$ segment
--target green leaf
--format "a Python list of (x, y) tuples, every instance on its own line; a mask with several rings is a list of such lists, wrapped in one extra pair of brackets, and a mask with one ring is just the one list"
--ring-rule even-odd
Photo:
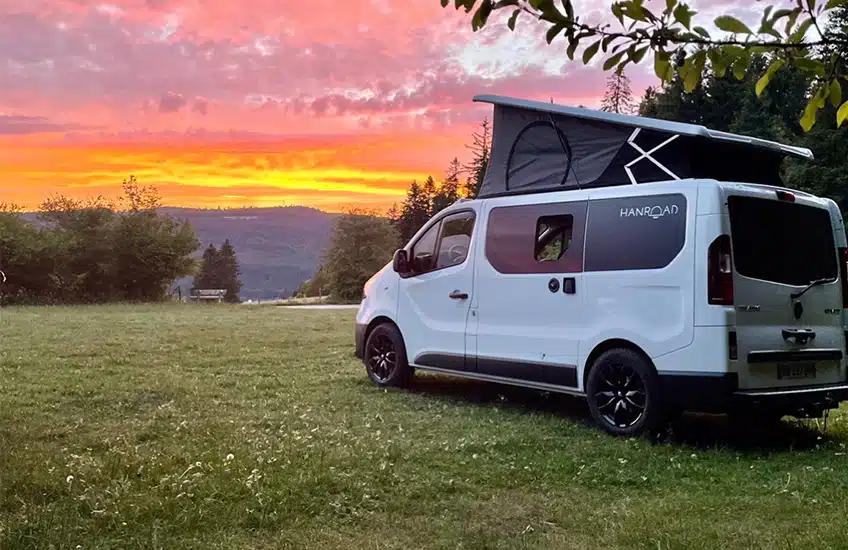
[(476, 0), (455, 0), (455, 9), (459, 9), (461, 7), (465, 8), (466, 13), (470, 12), (473, 8)]
[(619, 36), (612, 35), (605, 37), (602, 41), (602, 49), (605, 53), (606, 52), (610, 43), (618, 37)]
[(714, 24), (721, 30), (728, 32), (735, 33), (752, 34), (752, 32), (742, 21), (730, 16), (724, 15), (715, 19)]
[(630, 53), (628, 57), (633, 63), (637, 64), (641, 62), (649, 48), (649, 46), (644, 46), (646, 47), (641, 48)]
[(648, 22), (649, 18), (647, 10), (641, 4), (634, 1), (624, 3), (623, 10), (625, 14), (635, 21)]
[(611, 5), (611, 11), (614, 16), (619, 20), (620, 24), (624, 25), (623, 10), (619, 1)]
[(813, 22), (813, 18), (808, 18), (801, 23), (798, 27), (789, 37), (789, 42), (801, 42)]
[(837, 128), (839, 128), (844, 121), (848, 118), (848, 100), (837, 110)]
[(483, 0), (483, 1), (478, 9), (475, 13), (472, 19), (472, 30), (476, 31), (484, 27), (492, 10), (492, 0)]
[(666, 3), (667, 7), (666, 11), (670, 13), (675, 7), (677, 3), (677, 0), (666, 0)]
[(794, 8), (788, 16), (787, 22), (785, 28), (785, 33), (789, 34), (791, 30), (801, 13), (801, 8)]
[(734, 62), (733, 67), (733, 73), (737, 80), (743, 80), (747, 72), (750, 62), (750, 58), (747, 54), (741, 56)]
[(556, 36), (566, 28), (566, 25), (562, 23), (557, 23), (548, 30), (546, 34), (546, 40), (549, 45), (552, 42)]
[(681, 70), (683, 78), (684, 89), (687, 93), (694, 91), (701, 79), (706, 59), (706, 51), (701, 50), (688, 59)]
[(819, 108), (817, 102), (817, 98), (815, 95), (808, 103), (801, 118), (800, 123), (805, 132), (807, 132), (811, 130), (815, 123), (817, 112)]
[(508, 28), (512, 31), (514, 31), (517, 19), (521, 11), (520, 9), (516, 9), (512, 14), (509, 19), (508, 22)]
[(844, 5), (848, 5), (848, 0), (829, 0), (825, 6), (824, 10), (829, 10), (835, 8), (840, 7)]
[(445, 8), (448, 6), (450, 0), (441, 0), (441, 5), (444, 9)]
[(607, 71), (619, 62), (626, 52), (622, 51), (616, 54), (615, 54), (606, 60), (603, 65), (603, 71)]
[(582, 58), (584, 64), (588, 64), (597, 52), (601, 44), (601, 40), (599, 40), (592, 44), (584, 50)]
[(816, 0), (807, 0), (807, 4), (808, 8), (810, 11), (814, 10), (816, 2)]
[(579, 43), (579, 39), (574, 39), (572, 40), (571, 40), (566, 52), (569, 59), (572, 60), (574, 59), (574, 54)]
[(570, 20), (574, 20), (574, 11), (573, 6), (571, 2), (571, 0), (561, 0), (566, 13), (566, 17)]
[(710, 49), (708, 52), (709, 58), (714, 72), (717, 77), (722, 78), (726, 75), (726, 71), (732, 60), (729, 56), (720, 49)]
[(745, 49), (740, 46), (734, 45), (726, 45), (721, 47), (721, 51), (728, 56), (729, 60), (732, 61), (745, 53)]
[(829, 98), (831, 105), (835, 107), (839, 106), (842, 100), (842, 90), (841, 85), (838, 80), (833, 80), (831, 83), (829, 93)]
[(756, 84), (756, 92), (757, 96), (761, 96), (761, 95), (768, 85), (773, 76), (785, 63), (783, 59), (778, 59), (771, 64)]
[(686, 4), (680, 4), (674, 11), (674, 18), (686, 28), (689, 29), (691, 24), (692, 16), (697, 12), (693, 12)]
[(775, 23), (782, 18), (788, 16), (796, 10), (794, 9), (780, 9), (775, 11), (771, 21)]
[(698, 26), (697, 26), (693, 28), (693, 31), (705, 38), (709, 39), (710, 37), (709, 33), (708, 32), (705, 28)]
[(814, 74), (823, 77), (826, 72), (826, 68), (824, 64), (817, 60), (809, 58), (797, 58), (792, 61), (793, 65), (805, 72)]
[(671, 81), (673, 74), (672, 68), (669, 62), (669, 58), (667, 53), (663, 51), (659, 51), (655, 53), (654, 62), (654, 68), (656, 76), (663, 82)]

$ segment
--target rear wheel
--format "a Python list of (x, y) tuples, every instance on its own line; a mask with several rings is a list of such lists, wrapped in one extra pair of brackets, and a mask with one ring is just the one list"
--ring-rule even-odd
[(619, 436), (637, 436), (657, 431), (662, 423), (662, 404), (659, 378), (653, 367), (637, 353), (629, 349), (617, 348), (605, 352), (594, 362), (588, 375), (586, 392), (590, 411), (595, 422), (608, 433)]
[(366, 340), (364, 361), (369, 378), (377, 385), (383, 387), (404, 387), (408, 385), (412, 377), (412, 370), (408, 364), (404, 343), (399, 330), (392, 323), (383, 323), (373, 329)]

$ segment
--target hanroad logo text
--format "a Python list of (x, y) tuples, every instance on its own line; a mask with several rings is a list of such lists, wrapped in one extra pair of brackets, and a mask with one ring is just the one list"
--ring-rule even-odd
[(670, 205), (662, 206), (656, 205), (654, 206), (650, 206), (623, 208), (620, 209), (620, 217), (649, 217), (653, 219), (657, 219), (669, 215), (675, 215), (679, 213), (679, 207), (676, 205)]

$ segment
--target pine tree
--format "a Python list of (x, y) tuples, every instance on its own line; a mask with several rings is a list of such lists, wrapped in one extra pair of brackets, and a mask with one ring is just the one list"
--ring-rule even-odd
[(214, 244), (210, 244), (203, 252), (200, 268), (198, 274), (194, 277), (193, 286), (193, 290), (204, 289), (211, 289), (215, 288), (216, 274), (218, 270), (219, 257), (219, 253)]
[(465, 146), (472, 150), (473, 156), (471, 162), (464, 166), (464, 171), (469, 174), (465, 184), (464, 194), (468, 197), (475, 198), (479, 192), (486, 174), (491, 154), (491, 147), (492, 135), (488, 120), (489, 119), (485, 119), (481, 122), (479, 130), (472, 134), (472, 144)]
[(413, 181), (408, 190), (406, 198), (401, 208), (400, 215), (396, 226), (399, 233), (401, 242), (405, 243), (427, 222), (430, 217), (431, 203), (421, 186), (417, 182)]
[(607, 82), (606, 91), (602, 101), (601, 110), (611, 112), (623, 114), (632, 114), (634, 107), (634, 102), (631, 91), (629, 78), (622, 72), (615, 71), (608, 79)]
[(232, 303), (236, 303), (240, 302), (239, 294), (243, 285), (239, 278), (240, 270), (235, 250), (230, 242), (227, 238), (218, 252), (218, 270), (219, 284), (218, 288), (226, 290), (225, 301)]
[(462, 171), (462, 167), (457, 158), (454, 158), (451, 162), (446, 173), (445, 178), (441, 184), (433, 202), (433, 214), (437, 213), (454, 203), (460, 198), (459, 180), (459, 176)]
[(434, 206), (437, 196), (437, 190), (435, 181), (432, 176), (429, 176), (422, 187), (421, 192), (423, 196), (423, 202), (426, 202), (427, 208), (428, 218), (434, 214)]

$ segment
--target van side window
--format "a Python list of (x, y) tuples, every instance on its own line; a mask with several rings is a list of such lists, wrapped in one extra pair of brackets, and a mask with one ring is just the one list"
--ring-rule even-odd
[(561, 215), (557, 216), (544, 216), (539, 218), (536, 225), (536, 240), (535, 257), (537, 261), (555, 261), (560, 259), (570, 247), (571, 243), (573, 226), (573, 216), (569, 215)]
[(463, 212), (447, 216), (442, 220), (436, 269), (462, 264), (468, 255), (474, 223), (474, 214), (470, 212)]
[(491, 208), (486, 226), (485, 255), (490, 265), (500, 273), (509, 274), (556, 273), (580, 273), (583, 268), (583, 244), (588, 202), (582, 201), (502, 206)]
[(410, 256), (414, 273), (423, 273), (431, 270), (434, 265), (434, 254), (441, 224), (441, 220), (426, 231), (414, 244)]

